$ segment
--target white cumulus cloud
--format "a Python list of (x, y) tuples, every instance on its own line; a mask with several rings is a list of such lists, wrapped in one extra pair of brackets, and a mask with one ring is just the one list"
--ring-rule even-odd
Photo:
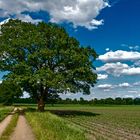
[(102, 85), (98, 85), (97, 88), (101, 89), (105, 89), (103, 90), (107, 89), (111, 89), (113, 86), (110, 84), (100, 84)]
[(30, 96), (28, 92), (24, 91), (23, 94), (24, 95), (20, 98), (29, 98)]
[(128, 51), (118, 50), (114, 52), (112, 51), (108, 52), (103, 55), (100, 55), (98, 59), (104, 62), (114, 62), (124, 61), (128, 60), (126, 61), (139, 60), (140, 58), (140, 53), (136, 51)]
[(108, 75), (106, 74), (98, 74), (98, 78), (99, 80), (103, 79), (107, 79), (108, 77)]
[(105, 72), (109, 74), (111, 74), (115, 76), (128, 75), (140, 75), (140, 67), (131, 67), (126, 64), (118, 62), (116, 63), (107, 63), (104, 65), (100, 67), (98, 67), (96, 68), (97, 72)]
[(95, 69), (99, 72), (105, 72), (109, 74), (113, 74), (115, 76), (120, 76), (122, 72), (124, 69), (128, 69), (130, 67), (126, 64), (123, 64), (119, 62), (115, 63), (107, 63), (104, 65), (100, 67), (98, 67)]
[(108, 51), (111, 49), (107, 48), (104, 50)]
[(25, 22), (30, 22), (34, 24), (38, 24), (36, 23), (43, 21), (39, 19), (32, 19), (32, 17), (28, 15), (19, 14), (18, 16), (17, 14), (17, 18)]
[(129, 67), (128, 69), (123, 69), (122, 73), (120, 74), (125, 75), (140, 75), (140, 67), (131, 67), (133, 68)]
[(122, 83), (118, 85), (120, 86), (118, 87), (125, 87), (123, 88), (130, 87), (130, 84), (128, 83)]
[(120, 89), (124, 88), (133, 87), (128, 83), (122, 83), (118, 84), (114, 85), (116, 84), (112, 85), (113, 84), (101, 84), (97, 86), (97, 88), (105, 91), (110, 91), (112, 89), (120, 88)]
[[(0, 17), (7, 17), (15, 16), (15, 18), (21, 17), (25, 16), (24, 19), (28, 20), (28, 21), (33, 22), (33, 20), (36, 20), (28, 16), (30, 15), (26, 16), (25, 17), (26, 14), (22, 12), (28, 11), (31, 12), (37, 12), (41, 10), (44, 11), (48, 12), (50, 16), (50, 21), (55, 23), (66, 22), (72, 23), (75, 26), (73, 27), (82, 26), (89, 29), (90, 30), (97, 28), (98, 26), (103, 24), (103, 19), (97, 20), (96, 18), (100, 13), (100, 11), (107, 7), (110, 7), (109, 3), (108, 5), (108, 0), (58, 0), (42, 0), (38, 1), (34, 0), (25, 0), (27, 1), (17, 0), (10, 1), (8, 0), (0, 0)], [(39, 21), (41, 20), (39, 19), (34, 22)], [(23, 18), (19, 18), (22, 19), (23, 19)]]

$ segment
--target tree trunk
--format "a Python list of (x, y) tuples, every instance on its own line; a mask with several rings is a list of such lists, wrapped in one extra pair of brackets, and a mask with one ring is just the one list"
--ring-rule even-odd
[(44, 111), (45, 103), (43, 99), (44, 98), (40, 98), (38, 102), (38, 111), (43, 112)]
[(38, 111), (43, 112), (45, 107), (46, 98), (48, 91), (47, 87), (44, 89), (43, 85), (41, 83), (40, 88), (40, 96), (38, 102)]

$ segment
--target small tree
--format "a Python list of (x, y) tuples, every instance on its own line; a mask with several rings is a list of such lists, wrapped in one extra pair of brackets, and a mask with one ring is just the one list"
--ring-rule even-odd
[(96, 83), (97, 76), (92, 69), (96, 69), (93, 65), (93, 61), (97, 58), (97, 55), (93, 48), (87, 47), (81, 47), (78, 41), (74, 38), (69, 36), (63, 28), (53, 24), (40, 23), (36, 25), (30, 23), (26, 23), (19, 20), (9, 20), (9, 22), (1, 26), (0, 45), (0, 70), (7, 71), (9, 72), (5, 78), (6, 79), (14, 80), (18, 84), (24, 89), (22, 90), (29, 92), (31, 96), (35, 98), (38, 102), (38, 109), (43, 112), (45, 104), (44, 101), (47, 95), (51, 93), (68, 93), (67, 92), (75, 93), (79, 91), (85, 94), (90, 94), (90, 87)]
[(0, 83), (0, 101), (5, 105), (11, 105), (13, 103), (14, 99), (19, 98), (21, 95), (22, 97), (22, 91), (20, 87), (20, 86), (17, 85), (17, 84), (10, 81), (3, 81), (1, 85)]

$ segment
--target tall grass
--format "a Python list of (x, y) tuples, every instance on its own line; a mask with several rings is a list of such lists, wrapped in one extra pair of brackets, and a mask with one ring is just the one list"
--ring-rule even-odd
[(0, 107), (0, 122), (7, 116), (10, 111), (12, 111), (13, 108), (11, 107)]
[(70, 123), (69, 123), (61, 118), (48, 112), (41, 113), (37, 112), (29, 112), (25, 114), (28, 121), (32, 127), (34, 133), (35, 133), (37, 140), (85, 140), (84, 132)]

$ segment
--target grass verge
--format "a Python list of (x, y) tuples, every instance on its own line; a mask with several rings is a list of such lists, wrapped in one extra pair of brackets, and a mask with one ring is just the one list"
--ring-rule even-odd
[(18, 118), (18, 114), (14, 114), (10, 123), (5, 130), (2, 135), (0, 139), (1, 140), (9, 140), (9, 139), (11, 135), (14, 130), (15, 126), (16, 128)]
[(11, 112), (13, 108), (11, 107), (0, 107), (0, 122), (7, 116), (9, 112)]
[(48, 112), (41, 113), (37, 112), (27, 112), (26, 115), (26, 117), (33, 130), (33, 131), (36, 136), (37, 140), (84, 140), (86, 139), (83, 131), (78, 128), (75, 126), (69, 123), (63, 119), (55, 115)]

